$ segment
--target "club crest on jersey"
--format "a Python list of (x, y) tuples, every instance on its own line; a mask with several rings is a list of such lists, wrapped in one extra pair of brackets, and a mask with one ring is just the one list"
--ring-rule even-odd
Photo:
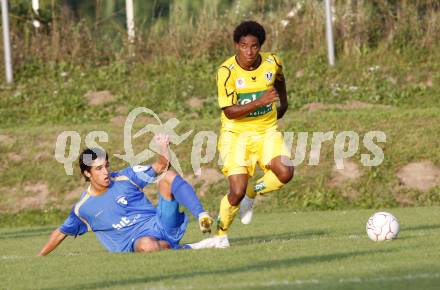
[(272, 81), (273, 75), (273, 73), (271, 72), (266, 72), (265, 71), (264, 76), (267, 81)]
[(236, 87), (240, 89), (245, 88), (246, 84), (245, 86), (245, 82), (244, 78), (237, 78), (236, 83)]
[(122, 206), (125, 207), (128, 205), (128, 202), (125, 196), (118, 196), (116, 200), (117, 203)]

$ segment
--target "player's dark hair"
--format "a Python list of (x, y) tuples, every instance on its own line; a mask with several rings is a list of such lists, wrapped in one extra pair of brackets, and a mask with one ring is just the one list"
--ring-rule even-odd
[(91, 180), (84, 174), (84, 170), (90, 172), (92, 162), (97, 159), (104, 159), (108, 161), (108, 156), (106, 152), (98, 148), (87, 148), (80, 154), (79, 159), (79, 165), (81, 172), (81, 173), (84, 177), (86, 181), (87, 181)]
[(235, 43), (239, 43), (239, 42), (242, 36), (243, 37), (250, 35), (255, 36), (259, 41), (260, 47), (264, 44), (266, 37), (266, 35), (265, 30), (263, 26), (257, 22), (253, 21), (245, 21), (241, 23), (235, 28), (235, 29), (233, 33), (233, 39)]

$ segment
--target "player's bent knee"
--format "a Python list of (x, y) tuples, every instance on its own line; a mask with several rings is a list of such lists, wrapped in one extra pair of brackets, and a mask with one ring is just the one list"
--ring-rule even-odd
[(270, 165), (270, 170), (275, 174), (279, 181), (285, 184), (289, 182), (293, 177), (294, 173), (294, 168), (293, 164), (290, 159), (286, 156), (278, 156), (271, 160)]
[(277, 167), (272, 169), (273, 172), (279, 180), (281, 182), (285, 184), (289, 182), (293, 177), (294, 173), (294, 167), (292, 166), (279, 166)]
[(166, 180), (170, 183), (172, 183), (174, 179), (178, 174), (173, 170), (168, 170), (166, 173), (165, 180)]
[(178, 174), (174, 171), (172, 170), (168, 170), (164, 176), (159, 182), (160, 183), (165, 183), (169, 185), (171, 185), (173, 182), (175, 178)]
[(234, 206), (238, 206), (241, 201), (244, 197), (246, 193), (246, 189), (248, 182), (248, 176), (244, 174), (239, 174), (241, 175), (233, 175), (228, 177), (229, 185), (229, 192), (228, 199), (231, 205)]
[(229, 198), (228, 199), (230, 203), (232, 206), (236, 206), (240, 204), (241, 201), (244, 197), (246, 193), (244, 189), (244, 191), (240, 190), (235, 191), (231, 190), (229, 194)]
[(172, 186), (173, 182), (178, 175), (175, 171), (169, 170), (168, 170), (164, 176), (160, 179), (158, 185), (160, 194), (167, 200), (172, 200), (173, 197), (172, 192)]
[(293, 178), (294, 174), (294, 167), (292, 166), (283, 166), (283, 168), (281, 171), (279, 176), (277, 176), (278, 178), (281, 182), (286, 184), (287, 183)]

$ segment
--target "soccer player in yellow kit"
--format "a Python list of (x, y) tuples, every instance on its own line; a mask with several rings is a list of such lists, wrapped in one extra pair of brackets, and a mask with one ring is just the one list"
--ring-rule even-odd
[[(191, 245), (192, 249), (211, 248), (224, 248), (229, 247), (227, 232), (239, 209), (242, 223), (249, 224), (251, 220), (253, 203), (257, 194), (262, 194), (279, 189), (293, 178), (294, 169), (290, 161), (290, 153), (284, 145), (282, 134), (277, 130), (277, 119), (282, 118), (288, 107), (285, 81), (280, 60), (275, 54), (259, 52), (265, 40), (265, 30), (259, 23), (252, 21), (244, 21), (234, 29), (233, 37), (235, 44), (236, 54), (224, 62), (219, 68), (217, 74), (218, 100), (221, 111), (221, 120), (222, 124), (218, 147), (223, 163), (223, 172), (228, 179), (229, 185), (229, 193), (225, 195), (221, 201), (216, 235), (212, 237)], [(265, 174), (254, 184), (248, 181), (253, 175), (257, 163)]]

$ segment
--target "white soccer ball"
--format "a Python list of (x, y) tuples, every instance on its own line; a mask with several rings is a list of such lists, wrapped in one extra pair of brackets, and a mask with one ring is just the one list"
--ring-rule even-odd
[(399, 232), (399, 225), (398, 221), (396, 217), (390, 213), (386, 212), (377, 212), (368, 219), (366, 226), (366, 230), (369, 238), (374, 241), (381, 241), (396, 239)]

